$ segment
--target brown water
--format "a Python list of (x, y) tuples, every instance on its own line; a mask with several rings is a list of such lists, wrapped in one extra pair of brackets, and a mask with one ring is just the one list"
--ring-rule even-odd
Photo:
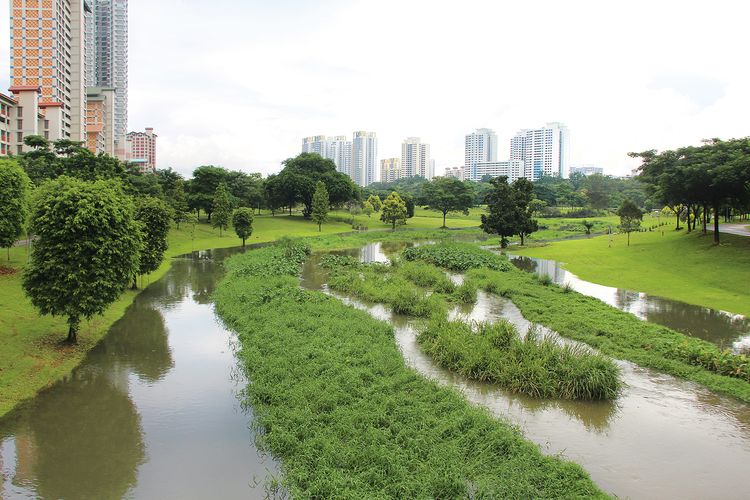
[[(493, 385), (469, 381), (436, 365), (420, 349), (416, 341), (415, 328), (418, 322), (409, 318), (393, 314), (383, 305), (366, 303), (334, 294), (346, 303), (369, 312), (375, 317), (393, 323), (397, 342), (407, 363), (421, 373), (441, 383), (461, 390), (470, 401), (488, 408), (492, 413), (517, 425), (526, 437), (539, 445), (547, 454), (559, 454), (582, 465), (604, 490), (622, 497), (643, 498), (748, 498), (747, 481), (750, 470), (750, 406), (731, 398), (720, 396), (698, 385), (618, 360), (627, 386), (615, 402), (583, 402), (556, 400), (539, 400), (509, 393)], [(509, 300), (479, 292), (477, 305), (453, 311), (467, 320), (491, 321), (506, 317), (524, 333), (529, 324)], [(325, 285), (325, 276), (317, 265), (317, 256), (313, 256), (303, 267), (302, 283), (304, 287), (330, 292)], [(373, 255), (377, 261), (385, 261), (388, 252), (380, 245), (369, 245), (348, 253), (367, 262)]]
[(221, 273), (220, 260), (233, 251), (196, 252), (191, 258), (176, 259), (167, 275), (144, 290), (98, 346), (72, 374), (0, 420), (0, 498), (14, 498), (263, 498), (266, 475), (277, 471), (275, 462), (254, 449), (251, 429), (252, 411), (240, 407), (237, 392), (247, 384), (234, 356), (235, 337), (222, 326), (208, 300)]
[(680, 332), (706, 340), (719, 346), (731, 348), (735, 351), (750, 349), (750, 318), (739, 315), (638, 292), (601, 285), (583, 280), (566, 270), (557, 261), (507, 254), (513, 264), (520, 269), (542, 276), (547, 275), (557, 284), (569, 284), (576, 292), (596, 298), (614, 307), (633, 314), (641, 319), (668, 327)]

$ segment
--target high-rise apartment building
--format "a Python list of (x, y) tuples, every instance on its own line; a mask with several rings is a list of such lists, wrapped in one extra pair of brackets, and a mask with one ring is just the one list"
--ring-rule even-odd
[(0, 93), (0, 156), (7, 156), (13, 153), (12, 147), (13, 143), (11, 134), (14, 130), (11, 123), (14, 118), (13, 114), (16, 106), (16, 101), (11, 97), (4, 94)]
[(402, 178), (401, 163), (400, 158), (389, 158), (380, 160), (380, 182), (387, 183), (393, 182), (401, 178)]
[(544, 175), (567, 178), (569, 174), (569, 129), (561, 123), (549, 123), (544, 127), (537, 129), (527, 129), (519, 131), (511, 140), (511, 160), (524, 161), (524, 176), (532, 181), (537, 180)]
[(347, 175), (351, 176), (351, 165), (352, 143), (346, 136), (340, 136), (328, 137), (323, 135), (320, 135), (303, 138), (302, 149), (302, 153), (315, 153), (334, 162), (338, 171)]
[(446, 167), (444, 177), (450, 177), (455, 178), (459, 180), (464, 180), (464, 176), (465, 168), (464, 166), (460, 166), (456, 167)]
[(464, 168), (466, 173), (473, 176), (472, 169), (475, 169), (477, 163), (482, 162), (496, 162), (498, 152), (497, 137), (494, 131), (487, 128), (481, 128), (465, 136), (465, 159)]
[(376, 181), (377, 149), (377, 136), (375, 132), (357, 131), (353, 132), (352, 149), (352, 167), (350, 176), (357, 185), (364, 187)]
[[(66, 139), (85, 142), (86, 64), (86, 20), (91, 12), (90, 3), (86, 0), (11, 0), (10, 13), (10, 66), (11, 90), (17, 103), (18, 120), (14, 125), (16, 153), (23, 150), (23, 138), (29, 135), (43, 135), (51, 140)], [(38, 124), (38, 117), (40, 113), (44, 114), (41, 130)]]
[(86, 31), (89, 37), (93, 36), (95, 52), (93, 59), (94, 71), (88, 74), (94, 76), (94, 81), (89, 85), (100, 87), (109, 87), (115, 89), (114, 101), (114, 122), (113, 127), (115, 150), (114, 154), (123, 161), (126, 157), (126, 139), (128, 124), (128, 0), (91, 0), (93, 9), (93, 28)]
[(146, 128), (144, 132), (131, 132), (127, 134), (127, 153), (131, 163), (140, 166), (141, 170), (153, 172), (156, 170), (156, 141), (157, 135), (153, 133), (153, 128)]
[(508, 181), (512, 182), (521, 177), (524, 177), (524, 162), (519, 160), (510, 160), (508, 161), (482, 162), (478, 162), (474, 164), (470, 172), (465, 171), (464, 176), (465, 180), (471, 180), (477, 182), (481, 181), (486, 178), (493, 178), (501, 176), (508, 177)]
[(570, 174), (579, 173), (585, 175), (594, 175), (596, 174), (603, 175), (605, 170), (601, 167), (594, 165), (579, 165), (577, 166), (570, 166)]
[(102, 152), (115, 157), (114, 115), (115, 109), (115, 89), (103, 87), (88, 87), (87, 92), (86, 123), (86, 135), (87, 137), (85, 146), (94, 154)]
[(422, 143), (420, 137), (409, 137), (402, 143), (401, 162), (402, 177), (409, 177), (420, 176), (429, 179), (433, 177), (432, 166), (430, 156), (430, 144)]

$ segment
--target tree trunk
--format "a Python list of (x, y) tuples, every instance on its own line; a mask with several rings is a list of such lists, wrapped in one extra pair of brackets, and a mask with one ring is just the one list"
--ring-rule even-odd
[(137, 274), (133, 276), (133, 282), (131, 288), (132, 290), (136, 290), (138, 289), (137, 278), (138, 278)]
[(707, 215), (708, 209), (707, 205), (703, 204), (702, 223), (702, 230), (704, 235), (707, 234)]
[(719, 224), (719, 209), (718, 204), (715, 204), (713, 208), (714, 208), (714, 241), (715, 245), (720, 243)]
[(9, 263), (10, 261), (10, 247), (11, 246), (7, 247), (7, 259)]
[(676, 230), (680, 230), (680, 215), (681, 211), (679, 211), (675, 210), (676, 216)]
[(687, 209), (686, 213), (687, 231), (689, 234), (691, 231), (691, 212), (692, 206), (691, 204), (687, 204), (686, 209)]
[(242, 240), (242, 247), (244, 248), (246, 245), (246, 238), (243, 237)]
[(524, 233), (519, 233), (519, 235), (521, 239), (521, 246), (524, 246), (524, 240), (525, 242)]
[(321, 223), (318, 224), (319, 228), (319, 232), (320, 232), (322, 231), (322, 227)]
[(77, 335), (79, 327), (80, 321), (79, 317), (68, 317), (69, 330), (68, 335), (66, 341), (72, 344), (77, 344)]
[(392, 230), (395, 231), (396, 220), (395, 217), (392, 221)]
[(443, 212), (443, 226), (441, 227), (445, 228), (446, 226), (446, 216), (447, 212)]
[(630, 231), (627, 231), (627, 246), (631, 245), (630, 244)]
[(289, 208), (289, 216), (293, 215), (292, 214), (292, 206), (290, 203)]

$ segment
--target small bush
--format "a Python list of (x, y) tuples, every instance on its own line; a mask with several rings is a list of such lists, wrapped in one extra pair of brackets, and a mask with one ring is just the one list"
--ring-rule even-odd
[(464, 272), (470, 269), (485, 268), (501, 271), (509, 271), (511, 266), (507, 259), (503, 256), (468, 245), (449, 243), (441, 243), (408, 248), (402, 253), (405, 260), (410, 261), (421, 260), (442, 268), (460, 272)]

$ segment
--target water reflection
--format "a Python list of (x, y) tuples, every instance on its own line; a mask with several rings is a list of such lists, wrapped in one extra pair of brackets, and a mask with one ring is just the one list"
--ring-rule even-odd
[(545, 275), (550, 276), (556, 284), (569, 284), (575, 291), (597, 298), (610, 305), (633, 314), (641, 319), (668, 327), (681, 332), (713, 343), (724, 348), (733, 348), (738, 351), (750, 338), (750, 318), (647, 294), (595, 284), (581, 279), (561, 267), (560, 263), (555, 261), (508, 254), (513, 264), (520, 269), (540, 276)]
[(235, 339), (216, 318), (208, 300), (222, 272), (220, 261), (233, 250), (204, 252), (176, 260), (167, 275), (144, 290), (106, 336), (71, 375), (22, 405), (0, 421), (0, 498), (21, 497), (48, 498), (186, 498), (263, 496), (264, 479), (277, 468), (273, 461), (255, 449), (251, 432), (252, 412), (241, 408), (237, 392), (247, 384), (234, 356)]

